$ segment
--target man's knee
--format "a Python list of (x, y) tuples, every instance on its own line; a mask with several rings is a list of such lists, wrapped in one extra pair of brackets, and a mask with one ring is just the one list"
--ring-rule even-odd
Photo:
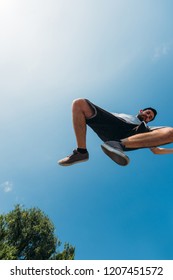
[(88, 103), (86, 99), (83, 98), (79, 98), (74, 100), (73, 99), (72, 108), (73, 113), (78, 112), (82, 112), (84, 114), (86, 118), (90, 117), (94, 114), (94, 110), (90, 104)]
[(159, 138), (162, 139), (162, 138), (169, 143), (173, 142), (173, 128), (171, 127), (165, 127), (161, 128), (157, 130), (152, 130), (154, 131), (150, 133), (154, 133), (156, 132)]
[(85, 106), (86, 100), (81, 98), (79, 98), (74, 100), (73, 100), (72, 104), (72, 108), (75, 109), (79, 109), (80, 108), (81, 109)]
[(167, 130), (168, 139), (172, 142), (173, 142), (173, 128), (172, 127), (168, 127)]

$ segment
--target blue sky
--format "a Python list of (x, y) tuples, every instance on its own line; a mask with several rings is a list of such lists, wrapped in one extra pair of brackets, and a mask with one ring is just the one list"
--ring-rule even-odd
[(154, 155), (147, 149), (127, 153), (132, 162), (126, 167), (121, 167), (115, 164), (100, 149), (101, 140), (88, 128), (87, 141), (90, 158), (88, 162), (66, 168), (57, 165), (57, 160), (71, 153), (76, 146), (71, 117), (71, 105), (73, 98), (84, 97), (111, 112), (135, 114), (143, 107), (152, 106), (158, 110), (158, 117), (152, 124), (173, 126), (172, 116), (173, 88), (172, 72), (173, 58), (173, 20), (172, 15), (173, 5), (172, 1), (103, 0), (0, 0), (0, 61), (0, 92), (0, 129), (1, 135), (0, 156), (0, 213), (7, 213), (18, 203), (27, 207), (38, 207), (48, 215), (55, 225), (57, 235), (63, 243), (67, 241), (76, 247), (76, 259), (173, 259), (173, 222), (172, 155)]

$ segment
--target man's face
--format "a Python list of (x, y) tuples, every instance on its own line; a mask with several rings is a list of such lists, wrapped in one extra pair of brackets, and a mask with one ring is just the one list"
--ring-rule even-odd
[(139, 115), (138, 114), (139, 119), (146, 122), (147, 123), (153, 120), (154, 116), (154, 114), (152, 110), (148, 109), (146, 110), (140, 110)]

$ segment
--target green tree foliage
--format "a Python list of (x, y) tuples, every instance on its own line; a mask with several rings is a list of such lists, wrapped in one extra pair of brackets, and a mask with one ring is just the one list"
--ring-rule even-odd
[(50, 259), (63, 260), (73, 260), (74, 258), (75, 248), (67, 243), (64, 244), (64, 250), (61, 252), (57, 251), (61, 245), (60, 240), (56, 237), (54, 233), (55, 229), (53, 224), (47, 216), (39, 209), (35, 208), (28, 209), (24, 209), (18, 205), (12, 211), (4, 215), (0, 215), (0, 260), (46, 260)]

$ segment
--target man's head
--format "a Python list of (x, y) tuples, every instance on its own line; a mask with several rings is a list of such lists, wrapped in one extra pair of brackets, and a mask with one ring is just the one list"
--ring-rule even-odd
[(148, 108), (145, 108), (139, 111), (138, 116), (138, 117), (141, 121), (145, 121), (147, 123), (153, 120), (154, 120), (155, 116), (156, 118), (157, 112), (154, 108), (150, 107), (146, 107)]

